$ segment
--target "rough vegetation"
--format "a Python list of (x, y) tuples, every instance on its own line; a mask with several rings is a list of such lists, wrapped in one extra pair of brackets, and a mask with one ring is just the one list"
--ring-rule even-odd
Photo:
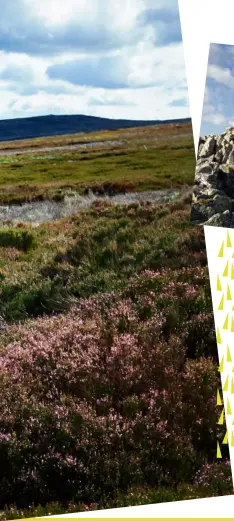
[[(82, 148), (69, 149), (62, 151), (58, 148), (61, 143), (61, 138), (47, 139), (47, 146), (56, 147), (50, 152), (37, 152), (37, 147), (45, 145), (45, 140), (29, 140), (25, 152), (23, 142), (12, 144), (1, 144), (0, 157), (1, 174), (0, 179), (0, 203), (12, 204), (45, 199), (61, 200), (73, 191), (83, 194), (89, 189), (101, 193), (105, 192), (111, 193), (152, 190), (181, 187), (186, 184), (193, 185), (195, 163), (191, 124), (183, 126), (146, 127), (139, 129), (134, 129), (105, 133), (101, 132), (84, 137), (80, 136), (65, 138), (66, 146), (83, 143)], [(21, 155), (7, 155), (6, 145), (10, 148), (7, 152), (24, 151)], [(87, 147), (93, 141), (100, 145), (93, 147)], [(112, 139), (116, 142), (116, 146), (108, 144)]]
[[(203, 230), (189, 225), (190, 200), (163, 206), (142, 204), (122, 207), (99, 204), (73, 218), (34, 229), (35, 246), (26, 253), (17, 246), (1, 248), (2, 281), (1, 286), (1, 312), (5, 317), (7, 326), (1, 334), (0, 382), (1, 388), (1, 461), (0, 482), (2, 507), (15, 503), (21, 509), (33, 504), (56, 510), (60, 508), (57, 504), (46, 507), (46, 503), (57, 501), (70, 508), (69, 501), (76, 505), (76, 510), (121, 503), (134, 504), (137, 493), (139, 502), (180, 498), (231, 493), (230, 468), (218, 466), (217, 483), (212, 481), (213, 467), (216, 463), (217, 418), (216, 403), (216, 390), (219, 380), (217, 369), (217, 353), (204, 243)], [(220, 442), (224, 436), (223, 427), (219, 427)], [(19, 511), (7, 508), (6, 516)], [(21, 225), (21, 231), (29, 228)]]
[[(20, 223), (16, 226), (5, 222), (0, 229), (0, 458), (0, 506), (2, 519), (167, 501), (233, 493), (227, 446), (223, 446), (223, 461), (216, 461), (217, 436), (222, 443), (225, 426), (217, 426), (216, 392), (220, 382), (217, 366), (217, 352), (203, 229), (192, 225), (189, 220), (191, 197), (186, 196), (175, 202), (161, 204), (139, 203), (120, 206), (101, 201), (69, 218), (34, 227)], [(189, 182), (191, 173), (184, 158), (184, 184)], [(141, 178), (144, 183), (144, 170), (141, 164)], [(160, 144), (157, 157), (162, 158)]]
[(13, 152), (27, 150), (38, 149), (46, 147), (57, 147), (67, 145), (75, 145), (86, 144), (92, 142), (103, 142), (111, 140), (112, 141), (118, 139), (123, 140), (127, 139), (132, 141), (137, 139), (144, 140), (154, 137), (156, 139), (163, 139), (167, 140), (168, 136), (188, 135), (192, 135), (192, 128), (191, 121), (184, 123), (177, 123), (150, 125), (141, 127), (125, 128), (121, 128), (114, 130), (106, 130), (87, 132), (80, 132), (72, 134), (57, 135), (27, 139), (20, 139), (16, 141), (0, 141), (0, 152)]

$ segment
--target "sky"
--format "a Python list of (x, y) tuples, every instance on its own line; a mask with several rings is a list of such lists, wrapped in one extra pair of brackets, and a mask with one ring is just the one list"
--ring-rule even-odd
[(177, 0), (126, 0), (119, 2), (115, 0), (8, 0), (1, 5), (0, 29), (0, 119), (52, 114), (83, 114), (113, 118), (140, 119), (148, 120), (157, 119), (173, 119), (190, 117), (185, 66), (178, 6)]
[(217, 134), (223, 133), (227, 127), (234, 125), (234, 46), (230, 45), (210, 43), (205, 91), (203, 107), (202, 121), (200, 135)]

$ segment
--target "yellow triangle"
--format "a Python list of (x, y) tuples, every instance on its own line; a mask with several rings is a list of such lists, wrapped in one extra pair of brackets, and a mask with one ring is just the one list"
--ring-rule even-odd
[(231, 332), (234, 332), (234, 319), (232, 316), (231, 330)]
[(228, 345), (227, 347), (227, 362), (232, 362), (232, 359), (230, 349)]
[(231, 394), (234, 394), (234, 378), (232, 378), (231, 389)]
[(229, 314), (227, 314), (225, 321), (223, 325), (223, 329), (226, 330), (228, 329), (229, 318)]
[(224, 408), (221, 413), (220, 417), (217, 423), (219, 425), (223, 425), (224, 421)]
[(228, 444), (228, 431), (227, 431), (224, 438), (222, 442), (222, 444)]
[(223, 310), (224, 304), (224, 295), (223, 295), (220, 302), (218, 309), (219, 310)]
[(219, 251), (218, 257), (223, 257), (224, 251), (224, 242), (223, 242), (221, 247)]
[(232, 245), (229, 232), (227, 232), (227, 240), (226, 245), (228, 248), (232, 247)]
[(232, 298), (229, 285), (227, 285), (227, 300), (232, 300)]
[(225, 385), (224, 383), (223, 390), (224, 392), (228, 391), (228, 383), (229, 377), (228, 375), (225, 381)]
[(220, 363), (218, 370), (221, 374), (224, 370), (224, 356), (223, 356)]
[(217, 451), (216, 456), (218, 459), (222, 458), (222, 456), (219, 443), (217, 440)]
[(222, 287), (220, 282), (220, 278), (221, 277), (217, 276), (217, 289), (216, 287), (217, 291), (222, 291)]
[(227, 260), (227, 263), (223, 273), (223, 277), (228, 277), (228, 273), (229, 263)]
[(216, 404), (218, 405), (222, 405), (223, 404), (219, 390), (218, 388), (217, 393), (217, 399)]
[(229, 377), (228, 375), (224, 384), (223, 389), (224, 392), (228, 391), (228, 387)]
[(231, 447), (234, 447), (234, 431), (232, 431), (231, 443)]
[(231, 278), (233, 281), (234, 277), (234, 265), (232, 262), (231, 274)]
[[(218, 327), (216, 334), (217, 342), (217, 344), (222, 344), (222, 340), (219, 329)], [(232, 318), (233, 322), (233, 327), (234, 325), (234, 321)]]
[(231, 415), (232, 413), (231, 407), (230, 404), (229, 399), (227, 399), (227, 415)]

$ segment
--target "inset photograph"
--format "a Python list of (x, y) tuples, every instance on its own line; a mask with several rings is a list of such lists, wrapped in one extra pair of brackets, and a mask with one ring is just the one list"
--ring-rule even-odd
[(233, 486), (223, 398), (203, 228), (190, 224), (191, 200), (196, 162), (189, 107), (182, 38), (177, 0), (129, 0), (120, 7), (113, 1), (8, 0), (7, 7), (1, 8), (1, 25), (4, 29), (1, 40), (0, 81), (0, 490), (0, 521), (186, 500), (233, 494)]
[(191, 219), (192, 223), (234, 228), (234, 45), (229, 45), (212, 43), (210, 47), (201, 127), (197, 158), (192, 204)]

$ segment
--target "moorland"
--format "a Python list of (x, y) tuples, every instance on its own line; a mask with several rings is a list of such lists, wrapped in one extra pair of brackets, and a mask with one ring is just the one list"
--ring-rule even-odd
[[(68, 136), (59, 136), (11, 142), (0, 142), (0, 165), (1, 169), (0, 184), (0, 202), (4, 204), (48, 199), (61, 200), (65, 194), (70, 194), (72, 190), (82, 193), (86, 193), (88, 189), (98, 192), (116, 193), (127, 191), (142, 191), (181, 187), (187, 184), (192, 185), (194, 178), (194, 154), (191, 124), (170, 124), (112, 131), (105, 131), (86, 134), (81, 133)], [(69, 147), (62, 151), (59, 147)]]
[[(126, 204), (115, 204), (101, 198), (73, 215), (38, 225), (4, 220), (0, 228), (0, 394), (0, 459), (1, 519), (8, 519), (176, 500), (233, 493), (228, 447), (222, 444), (223, 460), (216, 460), (217, 439), (222, 443), (226, 426), (217, 425), (219, 411), (216, 405), (216, 394), (220, 381), (217, 365), (217, 351), (203, 229), (190, 223), (191, 188), (194, 180), (195, 160), (191, 128), (185, 125), (118, 130), (115, 137), (109, 132), (4, 143), (0, 143), (0, 204), (52, 199), (60, 201), (66, 194), (76, 191), (85, 195), (89, 189), (100, 194), (178, 188), (179, 196), (156, 204), (148, 201)], [(62, 151), (57, 147), (76, 144), (85, 148)], [(85, 149), (86, 139), (100, 144)], [(41, 151), (45, 147), (53, 148), (53, 152)], [(113, 139), (121, 144), (109, 144)]]

